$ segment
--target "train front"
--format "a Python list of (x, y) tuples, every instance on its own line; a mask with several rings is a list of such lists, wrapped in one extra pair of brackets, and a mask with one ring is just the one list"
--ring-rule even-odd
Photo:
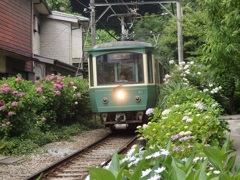
[(149, 108), (155, 107), (158, 93), (158, 84), (156, 76), (158, 74), (155, 62), (152, 53), (153, 48), (150, 44), (141, 42), (129, 41), (121, 41), (117, 42), (97, 45), (89, 52), (89, 91), (92, 109), (93, 112), (99, 113), (102, 121), (105, 126), (111, 128), (112, 130), (117, 129), (130, 129), (147, 122), (147, 118), (145, 111)]

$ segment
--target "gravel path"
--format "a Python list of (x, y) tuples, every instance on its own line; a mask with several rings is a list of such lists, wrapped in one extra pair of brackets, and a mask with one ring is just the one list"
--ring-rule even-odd
[(24, 161), (20, 163), (10, 164), (6, 165), (2, 164), (0, 164), (0, 180), (22, 180), (42, 169), (51, 164), (72, 153), (90, 144), (95, 141), (100, 137), (104, 136), (110, 132), (104, 129), (93, 129), (95, 130), (85, 131), (83, 132), (77, 136), (72, 137), (71, 141), (64, 141), (52, 143), (46, 145), (41, 148), (41, 152), (28, 155), (20, 156), (21, 157), (22, 157)]

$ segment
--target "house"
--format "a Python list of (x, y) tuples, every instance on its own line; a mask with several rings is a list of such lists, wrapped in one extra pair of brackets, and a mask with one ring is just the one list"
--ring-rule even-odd
[(1, 0), (0, 3), (0, 64), (0, 77), (10, 77), (15, 75), (19, 73), (23, 75), (21, 76), (26, 79), (32, 80), (34, 79), (33, 64), (34, 60), (32, 50), (32, 33), (31, 29), (32, 25), (32, 5), (31, 1), (27, 0)]
[(83, 68), (83, 46), (84, 48), (83, 39), (83, 34), (88, 26), (88, 18), (60, 12), (56, 11), (52, 11), (51, 14), (46, 15), (40, 14), (40, 22), (38, 21), (38, 25), (35, 25), (37, 30), (36, 29), (34, 33), (34, 37), (36, 36), (33, 46), (34, 58), (39, 59), (35, 63), (34, 70), (35, 68), (36, 78), (40, 78), (46, 74), (59, 73), (62, 75), (70, 75), (75, 76), (78, 70)]
[(77, 73), (82, 68), (83, 56), (83, 34), (88, 25), (88, 18), (54, 11), (52, 13), (44, 0), (1, 0), (0, 5), (0, 77), (10, 77), (20, 73), (24, 79), (31, 80), (40, 79), (48, 74), (59, 73), (62, 75), (69, 75), (73, 76), (78, 75)]

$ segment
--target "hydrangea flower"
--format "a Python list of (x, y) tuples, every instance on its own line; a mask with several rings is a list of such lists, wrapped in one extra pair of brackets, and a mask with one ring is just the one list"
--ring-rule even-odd
[(149, 169), (147, 169), (144, 171), (142, 171), (142, 175), (141, 178), (146, 176), (152, 171), (149, 167)]
[(170, 60), (169, 63), (170, 64), (174, 64), (176, 62), (174, 60)]
[(153, 171), (159, 174), (163, 172), (166, 168), (164, 167), (160, 167), (157, 169)]
[(148, 110), (147, 108), (146, 115), (149, 115), (153, 113), (154, 111), (154, 109), (153, 108), (149, 108)]
[(38, 92), (36, 93), (42, 93), (42, 88), (40, 87), (38, 87), (36, 91)]

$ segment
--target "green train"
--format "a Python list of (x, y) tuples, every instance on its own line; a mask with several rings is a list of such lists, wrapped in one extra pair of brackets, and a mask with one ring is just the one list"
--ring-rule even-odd
[(89, 78), (89, 92), (92, 110), (94, 113), (99, 113), (103, 124), (112, 130), (123, 129), (133, 129), (142, 124), (147, 123), (148, 119), (146, 112), (147, 109), (155, 107), (158, 97), (161, 71), (160, 73), (161, 65), (154, 59), (154, 47), (149, 43), (138, 41), (118, 41), (95, 45), (89, 52), (88, 64)]

